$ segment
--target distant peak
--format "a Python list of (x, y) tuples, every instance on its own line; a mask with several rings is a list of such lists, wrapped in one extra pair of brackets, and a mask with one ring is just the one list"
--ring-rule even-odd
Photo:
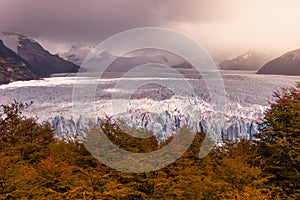
[(99, 56), (104, 57), (113, 57), (113, 55), (108, 51), (102, 51), (99, 55)]
[(267, 62), (270, 56), (264, 53), (260, 52), (250, 49), (245, 53), (237, 57), (230, 60), (226, 60), (222, 61), (219, 65), (220, 65), (221, 69), (234, 70), (257, 70), (266, 62)]

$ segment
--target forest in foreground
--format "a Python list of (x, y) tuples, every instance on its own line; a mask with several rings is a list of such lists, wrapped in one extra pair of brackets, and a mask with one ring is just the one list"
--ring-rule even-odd
[[(254, 140), (225, 141), (222, 146), (214, 147), (207, 156), (201, 159), (199, 157), (199, 151), (206, 133), (197, 133), (192, 145), (187, 150), (177, 161), (162, 169), (153, 172), (136, 174), (117, 171), (106, 166), (93, 157), (81, 142), (66, 139), (64, 140), (56, 138), (49, 123), (37, 123), (36, 119), (25, 117), (21, 112), (31, 104), (16, 102), (10, 105), (1, 105), (0, 114), (0, 199), (155, 199), (238, 199), (245, 200), (255, 199), (259, 200), (268, 199), (300, 199), (300, 86), (299, 82), (295, 87), (286, 88), (274, 93), (275, 101), (270, 103), (270, 107), (265, 113), (265, 117), (260, 122), (260, 133), (256, 135)], [(145, 139), (136, 138), (128, 135), (118, 128), (112, 128), (109, 120), (103, 122), (100, 127), (114, 144), (126, 150), (133, 152), (152, 152), (168, 144), (173, 138), (161, 144), (153, 137)]]

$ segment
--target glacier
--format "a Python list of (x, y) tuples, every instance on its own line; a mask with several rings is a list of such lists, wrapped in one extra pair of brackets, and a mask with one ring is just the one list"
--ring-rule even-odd
[[(179, 128), (186, 125), (194, 132), (198, 131), (205, 132), (217, 132), (217, 141), (228, 140), (237, 140), (241, 138), (251, 139), (257, 131), (257, 123), (263, 118), (265, 110), (269, 107), (267, 101), (272, 101), (272, 93), (281, 87), (294, 85), (296, 81), (300, 81), (300, 76), (258, 75), (251, 71), (247, 72), (243, 71), (221, 71), (226, 91), (226, 101), (225, 110), (221, 112), (215, 110), (210, 103), (210, 96), (204, 82), (195, 85), (197, 96), (193, 97), (185, 97), (177, 96), (170, 92), (166, 91), (165, 95), (159, 94), (151, 87), (146, 87), (133, 94), (127, 105), (125, 110), (118, 111), (118, 106), (111, 105), (125, 105), (117, 103), (121, 99), (112, 99), (112, 93), (127, 92), (114, 87), (118, 79), (103, 79), (85, 80), (83, 77), (82, 84), (98, 84), (95, 100), (97, 118), (103, 119), (107, 116), (111, 116), (122, 121), (125, 121), (127, 125), (145, 129), (152, 130), (156, 137), (162, 141), (175, 134)], [(39, 121), (46, 121), (50, 122), (54, 129), (57, 137), (73, 139), (80, 137), (80, 130), (85, 127), (85, 118), (79, 114), (74, 116), (72, 106), (73, 106), (72, 97), (73, 88), (78, 78), (70, 76), (71, 77), (52, 77), (39, 80), (14, 82), (6, 85), (0, 85), (0, 104), (7, 104), (12, 103), (14, 99), (20, 102), (28, 102), (33, 101), (33, 105), (22, 113), (27, 116), (35, 118)]]
[[(110, 106), (116, 104), (108, 100), (98, 102), (97, 114), (99, 119), (105, 119), (106, 116), (113, 116), (115, 120), (119, 120), (126, 123), (126, 126), (146, 129), (152, 131), (160, 142), (177, 133), (181, 126), (185, 126), (189, 127), (191, 131), (208, 133), (212, 130), (217, 130), (218, 133), (217, 138), (218, 142), (225, 140), (237, 140), (241, 138), (249, 139), (253, 138), (253, 134), (257, 133), (257, 120), (262, 118), (265, 110), (267, 106), (253, 105), (250, 107), (243, 107), (237, 102), (230, 103), (226, 108), (225, 112), (220, 113), (214, 110), (212, 106), (207, 102), (201, 101), (197, 104), (191, 105), (189, 99), (180, 99), (172, 98), (161, 101), (157, 101), (150, 99), (136, 99), (130, 102), (127, 112), (120, 113)], [(75, 119), (71, 116), (67, 117), (63, 115), (48, 118), (49, 120), (60, 137), (75, 138), (80, 137), (80, 132), (85, 126), (82, 116), (80, 115)]]

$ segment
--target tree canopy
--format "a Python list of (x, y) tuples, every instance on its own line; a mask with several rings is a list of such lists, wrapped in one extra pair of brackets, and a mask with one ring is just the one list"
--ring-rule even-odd
[(300, 197), (300, 121), (300, 83), (297, 83), (296, 87), (288, 88), (283, 88), (273, 94), (275, 101), (270, 103), (270, 108), (265, 112), (265, 116), (261, 124), (260, 132), (257, 136), (258, 139), (257, 144), (257, 155), (256, 159), (262, 168), (264, 175), (269, 178), (269, 186), (274, 188), (285, 199), (296, 199)]
[[(203, 159), (199, 159), (199, 151), (206, 133), (197, 133), (193, 143), (179, 159), (165, 168), (153, 172), (136, 174), (122, 172), (109, 168), (93, 157), (81, 142), (72, 140), (70, 141), (57, 139), (49, 123), (38, 123), (36, 119), (24, 117), (22, 111), (31, 105), (16, 102), (10, 105), (2, 105), (0, 113), (0, 199), (250, 199), (300, 199), (299, 178), (299, 155), (300, 109), (299, 105), (300, 95), (300, 84), (293, 88), (286, 88), (274, 93), (274, 99), (260, 124), (260, 132), (255, 140), (224, 141), (223, 145), (214, 147), (212, 151)], [(130, 136), (117, 127), (111, 125), (108, 121), (104, 121), (100, 127), (114, 144), (125, 150), (142, 153), (154, 151), (168, 144), (174, 138), (170, 138), (164, 143), (159, 143), (154, 137), (143, 139)], [(136, 131), (131, 128), (127, 130)]]

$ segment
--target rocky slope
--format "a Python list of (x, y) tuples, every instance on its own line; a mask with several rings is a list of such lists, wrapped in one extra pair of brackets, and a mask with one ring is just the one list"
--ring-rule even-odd
[(266, 74), (285, 75), (300, 75), (300, 49), (298, 49), (286, 53), (283, 55), (265, 64), (258, 72), (258, 74)]
[(5, 46), (1, 39), (0, 41), (0, 84), (4, 84), (9, 83), (14, 81), (25, 80), (29, 80), (38, 79), (38, 76), (29, 69), (33, 67), (29, 64), (14, 52)]
[(30, 64), (30, 70), (39, 76), (45, 77), (51, 75), (49, 74), (58, 73), (77, 72), (79, 68), (78, 66), (72, 63), (61, 58), (57, 55), (53, 55), (42, 47), (39, 43), (34, 40), (23, 35), (14, 33), (2, 32), (0, 35), (0, 39), (3, 40), (4, 45), (6, 46), (17, 54), (28, 63)]

